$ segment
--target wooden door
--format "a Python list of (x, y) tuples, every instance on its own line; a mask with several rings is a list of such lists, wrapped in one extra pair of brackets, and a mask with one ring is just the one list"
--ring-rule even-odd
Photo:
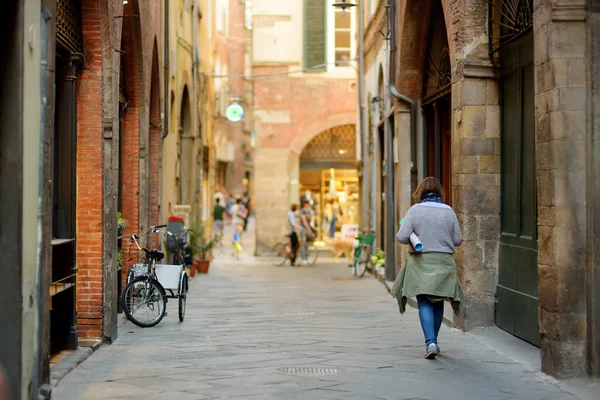
[(497, 290), (496, 324), (501, 328), (531, 343), (539, 346), (540, 341), (538, 315), (537, 231), (536, 181), (535, 176), (535, 121), (533, 46), (532, 32), (504, 46), (501, 50), (502, 77), (500, 82), (501, 100), (501, 236), (499, 262), (499, 279)]

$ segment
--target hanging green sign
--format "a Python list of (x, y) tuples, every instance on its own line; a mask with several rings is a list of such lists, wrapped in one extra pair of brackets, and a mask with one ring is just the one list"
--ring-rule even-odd
[(241, 120), (244, 114), (244, 110), (242, 106), (236, 103), (232, 103), (234, 104), (229, 105), (226, 111), (226, 117), (229, 121), (236, 122), (237, 122)]

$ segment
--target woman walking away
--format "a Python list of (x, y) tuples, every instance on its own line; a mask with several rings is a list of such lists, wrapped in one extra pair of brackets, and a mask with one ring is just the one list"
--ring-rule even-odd
[[(425, 359), (433, 359), (440, 351), (438, 344), (438, 334), (443, 320), (444, 300), (450, 300), (455, 314), (459, 312), (464, 300), (464, 293), (457, 276), (454, 258), (455, 247), (463, 243), (459, 224), (454, 210), (443, 202), (443, 190), (439, 181), (432, 177), (427, 177), (418, 186), (413, 196), (416, 203), (408, 211), (397, 234), (397, 240), (403, 244), (410, 244), (410, 256), (395, 282), (392, 291), (398, 301), (400, 313), (404, 313), (408, 297), (416, 297), (418, 302), (419, 316), (426, 343)], [(413, 232), (423, 245), (420, 252), (415, 251), (410, 239)]]

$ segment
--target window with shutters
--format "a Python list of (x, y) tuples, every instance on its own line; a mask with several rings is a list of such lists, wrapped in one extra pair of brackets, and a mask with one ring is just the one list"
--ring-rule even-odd
[(326, 0), (304, 0), (304, 66), (309, 70), (306, 72), (321, 72), (327, 70), (327, 52), (326, 48), (327, 42), (326, 28), (327, 24), (327, 4)]

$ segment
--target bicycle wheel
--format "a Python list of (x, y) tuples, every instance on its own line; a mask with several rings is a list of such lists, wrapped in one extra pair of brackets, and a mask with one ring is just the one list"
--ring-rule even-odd
[(358, 276), (362, 278), (365, 274), (368, 267), (370, 254), (370, 250), (368, 246), (364, 246), (361, 251), (360, 257), (357, 264), (357, 268), (356, 272)]
[(178, 299), (178, 304), (179, 318), (180, 322), (183, 322), (185, 315), (186, 308), (187, 292), (188, 291), (187, 287), (187, 276), (185, 272), (182, 272), (180, 280), (180, 285)]
[(147, 277), (138, 277), (129, 283), (123, 292), (122, 300), (124, 311), (128, 319), (137, 326), (144, 327), (152, 327), (159, 323), (165, 315), (166, 307), (166, 294), (163, 287), (154, 279)]
[(319, 252), (317, 248), (313, 245), (310, 245), (308, 249), (308, 265), (313, 266), (316, 262), (318, 258), (319, 254)]
[(287, 248), (287, 244), (283, 242), (277, 242), (272, 248), (271, 253), (271, 257), (273, 257), (273, 265), (278, 266), (282, 266), (289, 259), (288, 254)]

